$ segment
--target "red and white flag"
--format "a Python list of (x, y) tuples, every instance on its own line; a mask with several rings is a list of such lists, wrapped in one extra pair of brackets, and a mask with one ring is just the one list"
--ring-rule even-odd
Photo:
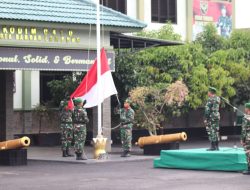
[[(101, 103), (107, 98), (114, 94), (117, 94), (117, 91), (115, 87), (106, 55), (104, 48), (102, 48), (101, 53), (101, 75), (98, 83), (97, 80), (97, 61), (96, 59), (94, 63), (90, 69), (87, 73), (82, 81), (75, 91), (71, 94), (69, 103), (68, 105), (71, 110), (74, 106), (73, 105), (72, 98), (80, 98), (84, 101), (85, 100), (88, 102), (83, 106), (86, 108), (90, 108), (96, 106), (100, 103)], [(98, 94), (98, 88), (101, 89)]]

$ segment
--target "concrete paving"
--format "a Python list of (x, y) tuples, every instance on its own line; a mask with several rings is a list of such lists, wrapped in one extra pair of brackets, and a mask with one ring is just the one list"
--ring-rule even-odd
[[(62, 153), (59, 146), (53, 147), (37, 147), (33, 146), (28, 148), (28, 160), (33, 161), (38, 161), (61, 162), (75, 163), (86, 164), (90, 164), (108, 162), (120, 162), (135, 161), (152, 160), (157, 157), (160, 157), (157, 155), (150, 156), (148, 155), (143, 155), (143, 150), (136, 146), (133, 146), (131, 157), (127, 157), (127, 158), (120, 157), (121, 151), (121, 146), (119, 145), (112, 145), (112, 151), (108, 153), (107, 159), (97, 160), (93, 158), (93, 154), (94, 148), (91, 146), (86, 146), (85, 149), (86, 156), (88, 157), (88, 160), (79, 161), (74, 158), (76, 157), (62, 157)], [(203, 148), (205, 148), (209, 146), (209, 144), (208, 140), (203, 138), (204, 139), (192, 139), (185, 142), (180, 142), (180, 149)], [(235, 136), (220, 142), (220, 146), (227, 147), (241, 147), (240, 143), (239, 142), (239, 136)]]
[[(193, 170), (171, 169), (153, 168), (153, 158), (159, 156), (144, 156), (142, 148), (134, 147), (131, 158), (120, 158), (120, 146), (113, 146), (109, 159), (102, 161), (98, 161), (94, 160), (92, 155), (93, 147), (86, 147), (86, 152), (90, 159), (86, 161), (76, 161), (75, 158), (62, 158), (61, 155), (60, 147), (30, 147), (28, 150), (28, 166), (0, 166), (0, 190), (76, 190), (150, 190), (155, 189), (184, 190), (212, 190), (216, 189), (221, 190), (249, 190), (250, 184), (249, 177), (237, 172), (205, 171)], [(203, 148), (208, 147), (208, 143), (207, 139), (192, 139), (192, 141), (183, 142), (179, 145), (181, 149), (198, 148)], [(239, 142), (239, 137), (219, 143), (224, 147), (240, 147)]]
[(105, 159), (94, 159), (93, 153), (94, 149), (92, 146), (86, 146), (84, 150), (88, 160), (79, 161), (74, 157), (62, 157), (62, 153), (60, 149), (61, 148), (57, 146), (55, 147), (29, 147), (28, 150), (28, 160), (35, 161), (40, 161), (61, 162), (75, 163), (86, 164), (100, 163), (107, 162), (117, 162), (132, 161), (147, 160), (151, 160), (157, 156), (147, 156), (143, 155), (143, 150), (138, 148), (139, 147), (133, 147), (133, 151), (131, 153), (131, 157), (127, 157), (125, 158), (120, 156), (121, 152), (121, 150), (120, 146), (114, 146), (112, 147), (112, 151), (107, 154), (107, 158)]
[(52, 162), (39, 162), (29, 161), (27, 166), (9, 167), (0, 166), (0, 189), (3, 190), (249, 190), (250, 185), (249, 176), (245, 176), (240, 173), (234, 172), (205, 171), (173, 169), (163, 169), (153, 168), (153, 163), (150, 159), (146, 161), (123, 162), (92, 164), (79, 164)]

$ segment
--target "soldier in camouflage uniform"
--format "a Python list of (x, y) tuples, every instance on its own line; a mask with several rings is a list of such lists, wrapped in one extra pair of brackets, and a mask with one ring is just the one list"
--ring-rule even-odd
[(232, 29), (232, 22), (230, 17), (228, 16), (227, 15), (227, 11), (225, 6), (223, 5), (221, 8), (221, 15), (218, 20), (217, 26), (219, 34), (224, 37), (229, 37)]
[(60, 110), (60, 120), (61, 136), (62, 152), (62, 156), (65, 157), (74, 156), (70, 153), (70, 149), (73, 138), (73, 129), (72, 116), (72, 112), (69, 108), (68, 110), (68, 101), (66, 100), (64, 100), (60, 102), (59, 112)]
[(131, 102), (130, 99), (126, 99), (126, 100), (124, 103), (124, 108), (120, 109), (120, 117), (121, 125), (120, 130), (121, 140), (123, 152), (121, 155), (121, 157), (129, 157), (130, 155), (132, 144), (132, 130), (134, 118), (134, 111), (130, 106)]
[(245, 114), (243, 118), (242, 126), (241, 139), (241, 143), (243, 146), (246, 153), (248, 166), (248, 170), (244, 171), (243, 170), (243, 174), (249, 175), (250, 173), (250, 103), (246, 103), (245, 106)]
[(75, 142), (74, 146), (76, 155), (76, 160), (87, 160), (87, 158), (84, 152), (84, 148), (86, 137), (87, 132), (86, 125), (89, 121), (86, 110), (83, 106), (85, 102), (82, 101), (82, 99), (78, 98), (74, 100), (75, 107), (73, 113), (74, 132), (74, 138)]
[(208, 96), (208, 100), (205, 107), (205, 117), (204, 121), (206, 128), (206, 129), (211, 146), (209, 149), (206, 150), (210, 151), (219, 150), (219, 144), (218, 146), (219, 138), (219, 130), (220, 112), (219, 114), (220, 99), (217, 95), (216, 97), (216, 88), (212, 87), (209, 87)]

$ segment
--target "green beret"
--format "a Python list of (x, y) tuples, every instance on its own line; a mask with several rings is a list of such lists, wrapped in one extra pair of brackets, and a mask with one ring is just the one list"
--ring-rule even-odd
[(217, 91), (218, 90), (214, 87), (209, 87), (209, 90), (208, 91), (212, 93), (216, 93)]
[(84, 101), (80, 98), (77, 98), (73, 100), (74, 104), (78, 105), (79, 104), (83, 102)]
[(130, 98), (127, 98), (125, 101), (125, 103), (127, 103), (131, 104), (132, 102)]
[(250, 102), (249, 102), (245, 104), (245, 108), (246, 108), (250, 109)]

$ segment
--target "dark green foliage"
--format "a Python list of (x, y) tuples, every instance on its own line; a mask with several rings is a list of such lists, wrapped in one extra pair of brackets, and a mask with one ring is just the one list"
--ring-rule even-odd
[(201, 44), (205, 53), (211, 53), (221, 49), (224, 48), (226, 39), (221, 36), (217, 34), (217, 31), (213, 24), (209, 24), (204, 27), (204, 32), (198, 34), (196, 39), (195, 43)]
[[(235, 100), (239, 103), (243, 103), (250, 100), (250, 31), (233, 31), (230, 38), (224, 39), (216, 33), (216, 28), (212, 25), (207, 25), (204, 32), (200, 34), (194, 42), (172, 47), (166, 47), (152, 48), (135, 53), (131, 53), (128, 49), (120, 51), (120, 55), (116, 57), (116, 70), (113, 74), (114, 79), (120, 98), (124, 100), (132, 89), (139, 86), (146, 86), (161, 89), (178, 80), (182, 80), (187, 86), (189, 90), (188, 100), (184, 105), (184, 110), (195, 109), (204, 105), (207, 95), (208, 86), (213, 86), (217, 88), (219, 95)], [(77, 75), (73, 74), (65, 77), (63, 81), (53, 81), (48, 84), (51, 89), (53, 100), (56, 105), (65, 97), (65, 93), (70, 95), (81, 81), (83, 75)], [(173, 28), (170, 24), (167, 24), (158, 31), (147, 32), (143, 32), (139, 34), (145, 37), (172, 40), (181, 40), (180, 35), (174, 33)]]
[[(204, 106), (207, 96), (208, 86), (215, 86), (218, 90), (218, 94), (228, 99), (233, 100), (240, 104), (250, 100), (250, 31), (234, 31), (229, 39), (225, 39), (217, 34), (216, 29), (213, 25), (207, 25), (203, 31), (194, 42), (183, 45), (172, 47), (163, 47), (147, 49), (133, 55), (123, 56), (122, 63), (117, 57), (117, 72), (114, 74), (119, 81), (115, 81), (120, 84), (118, 88), (123, 89), (126, 96), (133, 87), (152, 87), (160, 90), (164, 87), (177, 80), (181, 80), (187, 85), (189, 92), (188, 98), (181, 110), (177, 108), (178, 112), (186, 111)], [(174, 35), (170, 25), (167, 25), (159, 31), (147, 32), (139, 33), (144, 36), (172, 40), (181, 39)], [(175, 109), (168, 108), (169, 113), (164, 112), (166, 117), (175, 115)], [(143, 114), (138, 114), (137, 121), (143, 120)]]
[(54, 106), (58, 107), (60, 103), (60, 101), (66, 98), (72, 94), (76, 88), (80, 83), (83, 77), (83, 73), (77, 73), (73, 72), (72, 74), (65, 75), (63, 79), (64, 80), (54, 80), (47, 83), (48, 87), (50, 88), (50, 92), (52, 96), (51, 104)]

